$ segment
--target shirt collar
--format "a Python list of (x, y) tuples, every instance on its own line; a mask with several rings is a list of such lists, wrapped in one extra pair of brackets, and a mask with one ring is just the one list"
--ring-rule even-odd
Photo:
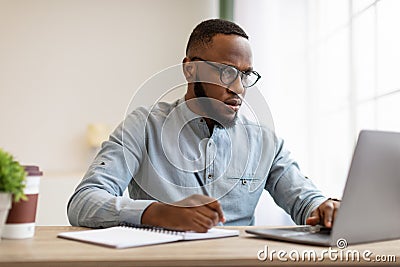
[(202, 118), (202, 116), (193, 112), (188, 106), (186, 101), (183, 96), (180, 100), (179, 98), (176, 108), (182, 113), (185, 120), (185, 121), (190, 122), (199, 122)]

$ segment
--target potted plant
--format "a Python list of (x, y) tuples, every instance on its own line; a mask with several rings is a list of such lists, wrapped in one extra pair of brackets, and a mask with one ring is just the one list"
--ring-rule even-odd
[(15, 202), (28, 199), (24, 193), (24, 190), (26, 177), (26, 173), (23, 167), (18, 162), (14, 160), (13, 156), (0, 148), (0, 236), (11, 205), (12, 197)]

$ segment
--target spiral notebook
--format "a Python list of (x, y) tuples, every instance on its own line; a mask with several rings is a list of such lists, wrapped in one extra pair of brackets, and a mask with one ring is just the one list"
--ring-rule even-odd
[(102, 229), (98, 229), (79, 231), (58, 233), (58, 237), (73, 240), (85, 242), (120, 249), (125, 248), (159, 244), (186, 240), (197, 240), (238, 236), (240, 231), (236, 230), (213, 228), (205, 233), (200, 233), (189, 231), (185, 232), (156, 227), (137, 225), (124, 225), (122, 226), (118, 226)]

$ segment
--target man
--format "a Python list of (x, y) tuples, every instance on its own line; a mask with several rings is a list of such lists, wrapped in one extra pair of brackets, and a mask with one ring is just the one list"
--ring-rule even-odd
[[(100, 151), (68, 203), (68, 216), (72, 225), (92, 227), (107, 227), (125, 223), (146, 224), (184, 230), (203, 232), (220, 223), (227, 225), (251, 225), (254, 221), (254, 210), (262, 191), (267, 190), (278, 205), (291, 215), (297, 224), (322, 224), (328, 227), (332, 226), (339, 203), (323, 196), (310, 180), (301, 174), (295, 161), (291, 159), (282, 141), (267, 127), (254, 122), (239, 113), (246, 91), (262, 77), (253, 70), (251, 50), (246, 33), (237, 24), (219, 19), (203, 21), (193, 31), (190, 37), (182, 67), (188, 84), (185, 96), (173, 103), (158, 103), (150, 108), (139, 108), (132, 112), (111, 135), (109, 140), (104, 142)], [(130, 198), (121, 196), (128, 186)]]

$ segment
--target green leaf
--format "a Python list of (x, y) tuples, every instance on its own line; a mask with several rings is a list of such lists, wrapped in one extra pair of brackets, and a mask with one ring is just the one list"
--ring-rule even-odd
[(24, 192), (25, 185), (26, 181), (26, 173), (23, 167), (18, 163), (20, 162), (15, 161), (12, 155), (6, 152), (0, 148), (0, 192), (5, 192), (13, 194), (14, 201), (17, 202), (21, 200), (26, 200), (27, 198)]

